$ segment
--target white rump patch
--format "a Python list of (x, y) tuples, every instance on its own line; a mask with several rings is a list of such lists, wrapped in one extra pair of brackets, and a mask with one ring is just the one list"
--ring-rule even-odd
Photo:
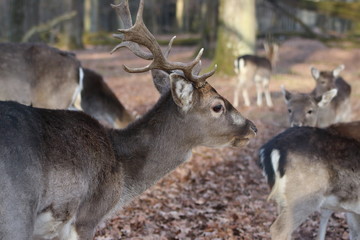
[(275, 175), (275, 182), (271, 192), (268, 197), (268, 200), (273, 198), (274, 196), (277, 200), (275, 201), (279, 202), (283, 202), (285, 198), (284, 197), (285, 190), (286, 184), (286, 178), (285, 174), (281, 179), (279, 169), (280, 151), (276, 149), (274, 149), (271, 153), (271, 161), (272, 165)]
[(240, 72), (245, 73), (246, 72), (245, 61), (242, 57), (239, 62), (239, 68)]
[(280, 154), (279, 150), (275, 149), (271, 152), (271, 160), (273, 169), (275, 173), (276, 175), (278, 171), (278, 170), (280, 155)]
[(81, 105), (81, 91), (83, 90), (84, 72), (82, 68), (80, 66), (79, 71), (79, 84), (75, 90), (73, 96), (72, 95), (72, 100), (70, 105), (68, 109), (71, 110), (82, 110)]

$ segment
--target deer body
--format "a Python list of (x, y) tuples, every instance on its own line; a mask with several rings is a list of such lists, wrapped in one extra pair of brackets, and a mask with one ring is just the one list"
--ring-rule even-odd
[(13, 43), (0, 43), (0, 49), (2, 53), (0, 57), (1, 62), (0, 67), (0, 100), (11, 100), (36, 107), (52, 109), (74, 109), (82, 110), (94, 117), (107, 126), (121, 128), (133, 121), (133, 116), (127, 111), (104, 81), (101, 75), (89, 69), (82, 68), (80, 62), (76, 59), (74, 54), (41, 44), (27, 43), (23, 44)]
[[(2, 113), (0, 119), (1, 132), (0, 159), (1, 185), (5, 186), (0, 196), (0, 209), (6, 209), (0, 222), (0, 239), (23, 239), (55, 237), (66, 239), (72, 234), (80, 237), (75, 239), (91, 239), (95, 228), (106, 215), (112, 213), (151, 186), (163, 176), (190, 157), (192, 148), (199, 145), (212, 146), (238, 146), (247, 142), (247, 138), (253, 136), (255, 129), (251, 122), (242, 118), (230, 104), (225, 102), (228, 113), (216, 121), (205, 118), (214, 118), (207, 110), (210, 98), (218, 102), (218, 96), (209, 85), (199, 93), (194, 93), (193, 104), (201, 104), (205, 108), (200, 114), (198, 109), (189, 109), (187, 114), (175, 104), (169, 91), (163, 96), (151, 111), (124, 130), (105, 129), (90, 117), (80, 112), (40, 109), (29, 107), (12, 102), (1, 102)], [(40, 227), (50, 223), (54, 232)], [(223, 122), (222, 129), (218, 128), (219, 121)], [(21, 226), (25, 226), (21, 232), (17, 229)], [(208, 95), (204, 101), (202, 94)]]
[[(351, 123), (344, 123), (324, 129), (309, 127), (300, 127), (289, 128), (263, 145), (260, 150), (260, 165), (264, 172), (271, 190), (269, 197), (277, 202), (279, 209), (279, 215), (271, 227), (271, 235), (272, 239), (282, 240), (291, 238), (291, 234), (312, 212), (320, 210), (327, 212), (342, 211), (346, 212), (350, 230), (350, 239), (360, 239), (360, 204), (359, 200), (360, 194), (360, 163), (358, 158), (360, 153), (360, 121)], [(317, 239), (324, 239), (326, 232), (320, 232)]]
[(97, 225), (190, 157), (192, 148), (198, 146), (219, 147), (230, 146), (237, 147), (245, 145), (256, 133), (256, 126), (244, 117), (205, 80), (215, 72), (198, 75), (195, 67), (199, 64), (201, 52), (195, 60), (189, 63), (169, 62), (155, 39), (142, 22), (142, 16), (144, 1), (141, 0), (136, 22), (133, 27), (128, 25), (126, 20), (131, 18), (126, 0), (115, 7), (121, 14), (126, 29), (120, 29), (125, 39), (115, 49), (125, 45), (139, 56), (143, 56), (137, 43), (146, 46), (151, 52), (152, 63), (144, 68), (124, 68), (131, 73), (157, 69), (169, 73), (153, 80), (162, 97), (150, 111), (122, 130), (109, 129), (102, 126), (95, 120), (84, 113), (64, 110), (49, 110), (30, 107), (11, 102), (0, 102), (0, 185), (4, 187), (0, 194), (0, 236), (1, 240), (56, 239), (92, 239)]
[(271, 76), (272, 67), (275, 63), (277, 56), (277, 52), (278, 48), (277, 45), (273, 45), (271, 48), (265, 47), (267, 51), (268, 55), (267, 57), (262, 57), (254, 55), (247, 55), (239, 56), (234, 62), (234, 67), (237, 77), (235, 89), (234, 94), (234, 106), (237, 107), (239, 100), (239, 93), (240, 89), (241, 89), (245, 104), (245, 106), (250, 106), (250, 101), (248, 93), (248, 89), (254, 85), (256, 86), (257, 96), (257, 105), (260, 106), (262, 105), (262, 96), (264, 93), (267, 105), (267, 106), (272, 107), (273, 105), (270, 94), (269, 89), (269, 84)]

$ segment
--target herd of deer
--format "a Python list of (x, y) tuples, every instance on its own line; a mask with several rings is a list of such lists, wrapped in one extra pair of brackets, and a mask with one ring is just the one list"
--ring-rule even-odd
[[(335, 211), (345, 212), (349, 228), (350, 239), (360, 239), (360, 121), (351, 122), (351, 105), (350, 101), (351, 87), (339, 74), (346, 66), (340, 65), (332, 71), (320, 71), (312, 66), (311, 73), (316, 83), (314, 90), (309, 93), (288, 92), (282, 85), (282, 91), (287, 108), (289, 121), (291, 128), (276, 136), (261, 147), (259, 151), (259, 165), (262, 169), (271, 190), (269, 197), (277, 202), (279, 215), (271, 227), (271, 237), (276, 240), (291, 239), (292, 232), (311, 214), (316, 211), (320, 211), (320, 225), (317, 236), (317, 240), (325, 240), (326, 227), (331, 214)], [(250, 101), (247, 91), (250, 86), (255, 85), (257, 93), (257, 105), (262, 106), (262, 95), (264, 94), (268, 108), (273, 106), (269, 90), (269, 84), (272, 68), (276, 62), (278, 46), (274, 43), (271, 47), (265, 45), (266, 57), (262, 57), (254, 55), (244, 55), (239, 57), (234, 61), (235, 71), (237, 73), (236, 86), (234, 94), (234, 105), (238, 106), (238, 91), (242, 90), (245, 106), (250, 106)]]
[[(99, 74), (82, 66), (74, 54), (39, 44), (24, 44), (4, 43), (0, 44), (0, 146), (0, 239), (6, 240), (51, 239), (92, 239), (99, 223), (110, 216), (190, 157), (192, 149), (197, 146), (218, 147), (231, 146), (236, 147), (245, 145), (257, 132), (255, 125), (243, 116), (206, 81), (216, 70), (200, 75), (202, 49), (193, 61), (186, 63), (168, 61), (173, 38), (166, 51), (162, 51), (155, 38), (144, 25), (142, 15), (145, 1), (141, 0), (135, 23), (133, 25), (127, 0), (122, 0), (120, 4), (114, 6), (125, 26), (115, 36), (123, 41), (113, 51), (126, 46), (138, 57), (152, 61), (148, 66), (136, 68), (123, 66), (126, 71), (132, 73), (151, 71), (154, 84), (161, 96), (155, 106), (143, 116), (135, 120), (126, 110)], [(360, 155), (360, 122), (331, 124), (348, 120), (351, 111), (349, 100), (351, 88), (339, 75), (345, 66), (341, 66), (330, 72), (320, 72), (314, 67), (311, 72), (316, 81), (316, 88), (309, 94), (291, 93), (283, 88), (284, 97), (288, 108), (291, 127), (268, 142), (260, 150), (260, 164), (272, 190), (269, 198), (275, 199), (279, 207), (279, 216), (271, 227), (272, 239), (290, 239), (292, 231), (314, 211), (322, 209), (321, 222), (318, 239), (324, 239), (327, 221), (333, 211), (345, 211), (347, 215), (351, 239), (360, 239), (360, 163), (357, 159)], [(246, 54), (235, 61), (236, 71), (239, 76), (235, 94), (234, 105), (238, 104), (238, 90), (242, 88), (245, 105), (250, 105), (247, 87), (255, 83), (257, 90), (257, 104), (261, 105), (263, 92), (268, 106), (273, 106), (269, 90), (271, 70), (275, 58), (268, 59)], [(276, 47), (269, 50), (272, 56), (277, 51)], [(140, 45), (150, 50), (146, 52)]]

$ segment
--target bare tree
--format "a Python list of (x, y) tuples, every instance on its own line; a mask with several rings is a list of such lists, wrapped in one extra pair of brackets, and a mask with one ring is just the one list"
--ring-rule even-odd
[(253, 54), (255, 48), (257, 23), (255, 13), (255, 0), (220, 0), (219, 5), (219, 24), (217, 30), (217, 44), (214, 61), (219, 67), (220, 71), (227, 74), (234, 74), (233, 63), (236, 57), (245, 54)]

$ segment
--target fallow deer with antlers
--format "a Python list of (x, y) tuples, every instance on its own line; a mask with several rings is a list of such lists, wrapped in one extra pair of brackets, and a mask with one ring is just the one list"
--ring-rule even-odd
[[(2, 186), (0, 194), (0, 236), (2, 240), (55, 239), (92, 239), (97, 225), (110, 216), (190, 157), (192, 149), (197, 146), (219, 147), (230, 146), (237, 147), (245, 145), (257, 132), (253, 123), (245, 118), (206, 81), (216, 70), (199, 76), (197, 68), (202, 51), (198, 55), (195, 60), (189, 63), (172, 62), (167, 59), (168, 51), (164, 54), (153, 35), (149, 32), (142, 20), (144, 1), (141, 0), (135, 24), (132, 25), (128, 4), (125, 0), (115, 7), (121, 15), (126, 29), (119, 30), (122, 34), (116, 36), (124, 40), (113, 51), (125, 46), (142, 58), (153, 59), (148, 66), (137, 68), (123, 67), (126, 71), (136, 73), (155, 69), (169, 73), (166, 84), (162, 80), (160, 84), (156, 81), (164, 78), (154, 78), (155, 84), (161, 93), (161, 97), (151, 110), (122, 130), (108, 129), (100, 125), (97, 121), (85, 114), (77, 111), (51, 110), (30, 107), (13, 102), (0, 102), (0, 186)], [(138, 44), (142, 45), (149, 49), (150, 53), (141, 49)]]

